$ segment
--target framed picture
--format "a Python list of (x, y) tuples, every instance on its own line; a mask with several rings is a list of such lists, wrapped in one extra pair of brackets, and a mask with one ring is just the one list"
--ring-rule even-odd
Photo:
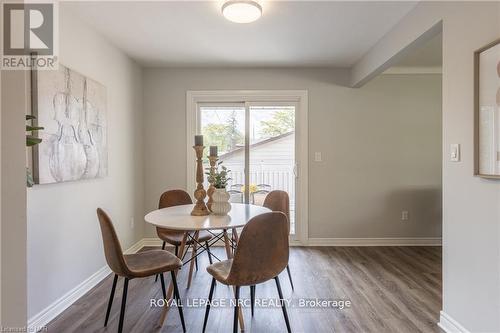
[(42, 139), (41, 143), (34, 147), (32, 159), (33, 169), (33, 177), (35, 184), (41, 184), (56, 183), (104, 177), (108, 173), (106, 105), (106, 88), (101, 84), (71, 69), (59, 64), (58, 70), (51, 70), (31, 71), (31, 96), (32, 114), (37, 117), (36, 121), (39, 126), (43, 126), (44, 130), (38, 132), (38, 136)]
[(481, 177), (488, 178), (496, 178), (500, 179), (500, 39), (499, 39), (474, 52), (475, 86), (475, 92), (474, 96), (475, 108), (474, 124), (475, 130), (475, 159), (474, 174)]

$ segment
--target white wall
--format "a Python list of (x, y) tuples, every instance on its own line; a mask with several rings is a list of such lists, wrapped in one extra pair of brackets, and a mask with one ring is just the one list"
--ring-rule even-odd
[[(1, 301), (2, 297), (2, 254), (1, 245), (2, 235), (1, 231), (2, 227), (2, 214), (0, 213), (0, 299)], [(2, 180), (1, 155), (2, 155), (0, 152), (0, 212), (3, 210), (2, 209), (2, 195), (1, 193), (2, 185), (1, 178)], [(2, 72), (0, 69), (0, 101), (2, 100), (2, 84), (1, 86), (2, 78)], [(0, 326), (2, 326), (2, 309), (1, 304), (2, 302), (0, 301), (0, 322)], [(1, 117), (2, 111), (2, 103), (0, 102), (0, 129), (1, 127), (1, 121), (2, 115)], [(3, 37), (0, 37), (0, 43), (4, 44), (3, 43)], [(3, 32), (1, 27), (0, 30), (0, 34), (3, 35)], [(1, 146), (1, 142), (2, 142), (1, 138), (1, 134), (0, 137), (0, 148)]]
[[(499, 38), (500, 34), (500, 4), (496, 2), (452, 2), (448, 3), (422, 2), (371, 50), (353, 70), (353, 83), (360, 82), (372, 72), (380, 69), (411, 42), (442, 20), (443, 42), (443, 201), (443, 311), (470, 332), (500, 332), (500, 182), (473, 177), (473, 51)], [(449, 146), (453, 143), (460, 143), (462, 148), (462, 163), (449, 162)]]
[[(142, 238), (143, 200), (142, 177), (142, 69), (121, 52), (83, 23), (67, 9), (65, 4), (60, 4), (60, 63), (104, 84), (107, 89), (108, 111), (109, 175), (101, 179), (36, 186), (28, 191), (28, 316), (32, 317), (60, 297), (96, 272), (105, 265), (101, 237), (95, 212), (97, 207), (103, 207), (113, 219), (124, 250)], [(131, 228), (130, 224), (132, 217), (135, 221), (135, 228)]]
[[(348, 71), (327, 69), (172, 69), (150, 68), (144, 71), (145, 129), (145, 210), (155, 209), (160, 195), (165, 189), (186, 188), (186, 90), (246, 89), (308, 89), (309, 95), (309, 237), (317, 238), (364, 237), (441, 237), (441, 75), (382, 76), (360, 89), (345, 88)], [(322, 151), (324, 162), (317, 163), (310, 161), (315, 151)], [(401, 223), (400, 216), (403, 209), (410, 210), (411, 221)], [(146, 236), (154, 236), (154, 230), (146, 225)]]

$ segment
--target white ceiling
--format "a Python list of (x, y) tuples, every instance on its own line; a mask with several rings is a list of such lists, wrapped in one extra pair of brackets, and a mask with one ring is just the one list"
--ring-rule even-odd
[(263, 17), (254, 23), (246, 24), (236, 24), (228, 21), (219, 13), (223, 1), (137, 2), (69, 2), (61, 4), (64, 9), (69, 8), (138, 62), (146, 66), (318, 66), (351, 67), (384, 35), (414, 7), (417, 2), (361, 2), (261, 1), (263, 8)]

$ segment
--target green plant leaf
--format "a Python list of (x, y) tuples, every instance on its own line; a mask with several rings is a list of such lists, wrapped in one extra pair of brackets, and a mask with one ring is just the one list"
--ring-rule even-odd
[(26, 125), (26, 131), (33, 131), (42, 130), (45, 128), (43, 127), (34, 126)]
[(31, 136), (26, 136), (26, 146), (30, 147), (38, 144), (42, 142), (42, 139)]
[(26, 115), (26, 120), (30, 120), (37, 119), (35, 116), (31, 115)]

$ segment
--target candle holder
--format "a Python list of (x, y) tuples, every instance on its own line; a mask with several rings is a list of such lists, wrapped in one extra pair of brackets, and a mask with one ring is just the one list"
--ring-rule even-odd
[(197, 160), (196, 161), (197, 165), (196, 176), (197, 189), (194, 191), (194, 196), (196, 200), (196, 203), (190, 215), (197, 216), (205, 216), (210, 214), (204, 200), (206, 196), (206, 192), (203, 186), (204, 177), (203, 172), (202, 155), (203, 157), (204, 146), (200, 145), (201, 146), (193, 146), (195, 151)]
[[(212, 197), (215, 190), (215, 188), (211, 182), (207, 192), (208, 197), (207, 206), (210, 212), (213, 209), (211, 208), (213, 201), (213, 197)], [(215, 171), (216, 165), (217, 160), (218, 162), (218, 157), (216, 156), (209, 156), (210, 168), (210, 173), (212, 173)]]

